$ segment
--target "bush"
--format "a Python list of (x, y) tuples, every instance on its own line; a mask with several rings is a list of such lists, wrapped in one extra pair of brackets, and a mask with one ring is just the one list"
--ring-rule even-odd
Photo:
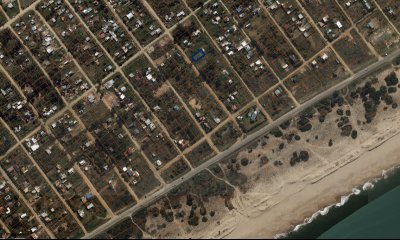
[(384, 77), (386, 78), (384, 79), (388, 87), (389, 86), (394, 86), (398, 84), (399, 82), (399, 81), (395, 72), (390, 73), (388, 76)]
[(211, 217), (215, 216), (215, 211), (211, 211), (210, 214)]
[(189, 225), (193, 226), (197, 226), (199, 223), (199, 217), (197, 215), (193, 215), (193, 216), (189, 218), (188, 223)]
[(273, 129), (269, 132), (277, 138), (281, 137), (283, 136), (283, 132), (278, 128), (275, 128)]
[(312, 125), (309, 123), (305, 125), (299, 127), (299, 130), (302, 132), (306, 132), (312, 129)]
[(299, 155), (300, 160), (305, 162), (309, 160), (309, 153), (306, 151), (301, 151)]
[(388, 105), (392, 105), (393, 104), (393, 100), (392, 96), (388, 95), (384, 98), (385, 103)]
[(392, 86), (388, 88), (388, 93), (393, 94), (391, 93), (396, 93), (397, 91), (397, 87)]
[(284, 148), (285, 144), (283, 143), (282, 142), (279, 146), (279, 150), (282, 150)]
[(350, 135), (352, 131), (352, 127), (351, 125), (347, 125), (343, 127), (342, 128), (341, 136), (350, 136)]
[(260, 159), (260, 167), (263, 166), (269, 162), (269, 161), (268, 157), (264, 156), (263, 155)]
[(250, 161), (246, 158), (242, 158), (244, 159), (241, 159), (241, 165), (243, 166), (247, 166), (249, 162)]
[(356, 139), (358, 135), (358, 132), (355, 130), (353, 130), (351, 134), (351, 137), (354, 139)]

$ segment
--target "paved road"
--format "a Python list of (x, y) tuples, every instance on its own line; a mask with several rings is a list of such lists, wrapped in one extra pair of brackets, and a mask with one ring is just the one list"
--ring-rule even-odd
[(242, 149), (274, 128), (286, 121), (294, 117), (303, 111), (324, 99), (331, 96), (335, 92), (363, 77), (374, 72), (386, 64), (391, 63), (392, 60), (400, 54), (400, 48), (398, 50), (375, 63), (370, 65), (359, 72), (350, 77), (327, 90), (319, 94), (303, 104), (284, 115), (272, 123), (249, 135), (243, 140), (235, 144), (225, 151), (217, 155), (185, 175), (181, 178), (167, 185), (147, 198), (141, 201), (141, 202), (120, 214), (113, 219), (98, 228), (84, 237), (85, 239), (90, 238), (105, 231), (115, 224), (129, 216), (143, 207), (150, 205), (153, 202), (166, 194), (174, 188), (210, 166), (224, 159), (234, 153)]

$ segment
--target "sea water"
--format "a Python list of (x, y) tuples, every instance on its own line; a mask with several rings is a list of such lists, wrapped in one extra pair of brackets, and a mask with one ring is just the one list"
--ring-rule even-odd
[(322, 239), (331, 238), (368, 238), (376, 236), (387, 237), (400, 237), (400, 203), (400, 169), (398, 168), (384, 173), (382, 178), (374, 180), (357, 189), (353, 189), (353, 193), (348, 196), (342, 197), (341, 203), (333, 204), (321, 210), (305, 221), (305, 223), (296, 227), (295, 231), (286, 234), (284, 238), (291, 239), (295, 239), (318, 238)]

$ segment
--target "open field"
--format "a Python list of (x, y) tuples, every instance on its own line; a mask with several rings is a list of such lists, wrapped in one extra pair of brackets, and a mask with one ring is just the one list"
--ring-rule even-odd
[(378, 60), (369, 49), (362, 39), (360, 35), (358, 34), (356, 30), (351, 30), (349, 34), (344, 36), (339, 40), (332, 45), (338, 53), (349, 67), (350, 67), (353, 72), (356, 72), (361, 69)]
[(377, 10), (375, 10), (361, 21), (357, 25), (363, 37), (374, 47), (377, 52), (383, 56), (385, 56), (399, 48), (400, 44), (400, 37), (396, 30), (392, 27), (381, 12)]
[(330, 87), (344, 79), (349, 76), (342, 64), (335, 55), (333, 51), (329, 50), (329, 51), (323, 53), (318, 57), (312, 61), (309, 65), (300, 70), (291, 78), (286, 80), (285, 84), (288, 88), (293, 94), (298, 101), (302, 103), (311, 98), (320, 92)]
[(260, 98), (260, 102), (267, 112), (271, 117), (274, 120), (280, 117), (288, 112), (295, 107), (295, 105), (293, 101), (289, 96), (285, 90), (280, 86), (270, 91), (264, 95)]

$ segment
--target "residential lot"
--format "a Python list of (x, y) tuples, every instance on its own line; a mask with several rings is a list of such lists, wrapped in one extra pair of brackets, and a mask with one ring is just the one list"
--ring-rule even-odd
[(8, 150), (15, 144), (16, 144), (16, 140), (14, 138), (4, 125), (4, 124), (0, 122), (0, 156), (2, 156), (7, 153)]
[(118, 175), (118, 171), (115, 167), (121, 164), (128, 164), (130, 158), (134, 153), (134, 147), (126, 132), (122, 129), (117, 120), (111, 113), (105, 104), (101, 100), (99, 95), (94, 93), (89, 93), (86, 97), (76, 104), (73, 108), (79, 115), (88, 130), (91, 134), (90, 138), (83, 136), (77, 140), (80, 146), (86, 146), (82, 149), (76, 149), (74, 154), (78, 160), (82, 169), (86, 172), (90, 180), (102, 196), (109, 206), (114, 212), (118, 211), (128, 206), (135, 204), (134, 200)]
[(147, 53), (149, 54), (150, 58), (155, 60), (160, 58), (166, 54), (170, 49), (174, 47), (174, 43), (170, 37), (171, 36), (166, 35), (152, 45), (150, 46), (148, 46)]
[(37, 7), (37, 9), (48, 23), (52, 27), (59, 38), (64, 43), (68, 50), (84, 70), (93, 83), (98, 83), (115, 68), (105, 53), (90, 35), (82, 24), (80, 20), (66, 4), (63, 0), (60, 1), (44, 0)]
[(163, 31), (160, 25), (143, 5), (140, 1), (118, 0), (107, 0), (113, 8), (123, 21), (124, 23), (133, 34), (138, 41), (143, 46), (148, 44), (154, 40), (163, 33)]
[(371, 52), (367, 45), (363, 40), (356, 30), (352, 29), (350, 33), (344, 36), (339, 40), (334, 43), (334, 47), (338, 53), (349, 67), (350, 67), (353, 72), (357, 72), (357, 71), (378, 60), (376, 56)]
[(205, 2), (208, 2), (205, 0), (186, 0), (186, 2), (191, 9), (194, 10), (203, 6)]
[(378, 53), (384, 56), (392, 52), (400, 46), (400, 36), (393, 27), (389, 23), (381, 12), (376, 9), (375, 11), (358, 23), (357, 26), (360, 31), (362, 35), (375, 49)]
[(201, 126), (205, 132), (209, 132), (227, 117), (222, 107), (210, 92), (197, 74), (194, 72), (190, 63), (185, 60), (181, 52), (174, 48), (173, 48), (163, 56), (155, 61), (157, 64), (164, 78), (170, 82), (174, 88), (182, 98), (196, 120)]
[(213, 45), (210, 40), (194, 18), (192, 18), (176, 28), (173, 34), (175, 42), (179, 44), (186, 54), (189, 57), (200, 73), (200, 77), (211, 87), (230, 112), (235, 112), (250, 101), (251, 97), (243, 84), (234, 73), (227, 62)]
[(73, 145), (69, 151), (74, 160), (79, 163), (79, 166), (100, 195), (113, 212), (117, 212), (127, 207), (135, 204), (135, 201), (119, 176), (117, 169), (113, 167), (113, 163), (111, 158), (100, 145), (90, 137), (82, 133), (74, 138), (72, 141)]
[(115, 19), (111, 11), (103, 0), (94, 1), (90, 0), (83, 0), (75, 1), (68, 0), (73, 6), (85, 23), (94, 34), (107, 51), (115, 61), (117, 64), (121, 65), (125, 62), (138, 51), (138, 48), (131, 37), (124, 29), (119, 21)]
[(201, 143), (189, 153), (185, 155), (185, 156), (190, 163), (193, 167), (196, 167), (207, 161), (207, 160), (216, 155), (216, 153), (210, 146), (207, 141), (204, 141)]
[(185, 5), (184, 0), (165, 0), (161, 1), (155, 0), (147, 0), (148, 4), (149, 3), (165, 26), (169, 28), (175, 24), (183, 18), (189, 13), (189, 9), (187, 9)]
[(375, 3), (371, 0), (337, 0), (337, 1), (342, 7), (346, 12), (354, 23), (357, 23), (362, 19), (370, 14), (376, 7)]
[(295, 104), (288, 94), (282, 86), (278, 86), (277, 88), (273, 89), (264, 95), (259, 99), (260, 103), (264, 108), (272, 119), (275, 120), (282, 116), (288, 112), (295, 107)]
[(260, 7), (258, 1), (254, 0), (246, 1), (248, 0), (223, 0), (223, 1), (239, 23), (239, 27), (243, 29), (253, 42), (253, 44), (265, 58), (273, 70), (280, 78), (284, 78), (286, 76), (301, 64), (300, 56), (297, 55), (291, 45), (284, 37), (272, 20)]
[(186, 148), (200, 139), (201, 135), (200, 131), (182, 105), (173, 91), (168, 85), (159, 70), (153, 67), (147, 59), (142, 54), (142, 56), (129, 63), (124, 69), (125, 76), (127, 77), (132, 84), (139, 92), (148, 105), (154, 112), (167, 129), (170, 136), (181, 150)]
[(10, 184), (6, 182), (6, 180), (0, 173), (0, 218), (2, 222), (9, 231), (10, 229), (11, 238), (17, 238), (48, 239), (49, 237), (43, 229), (39, 223), (34, 217), (33, 214), (14, 190)]
[(117, 116), (118, 120), (124, 124), (130, 133), (136, 140), (139, 144), (141, 148), (153, 164), (157, 161), (164, 163), (168, 162), (177, 156), (177, 151), (174, 146), (174, 145), (164, 133), (151, 112), (147, 108), (139, 97), (134, 91), (132, 87), (125, 80), (121, 74), (116, 74), (106, 81), (105, 82), (101, 91), (105, 103)]
[(54, 84), (62, 95), (68, 101), (74, 100), (84, 92), (90, 88), (88, 81), (84, 77), (82, 73), (75, 64), (72, 59), (63, 48), (54, 35), (35, 12), (30, 11), (17, 21), (13, 26), (19, 36), (24, 42), (25, 46), (29, 48), (32, 53), (47, 73)]
[(74, 162), (52, 135), (44, 130), (40, 130), (35, 134), (27, 139), (24, 145), (28, 152), (38, 164), (44, 173), (49, 179), (77, 216), (88, 231), (92, 230), (107, 220), (106, 215), (106, 211), (93, 194), (85, 183), (80, 175), (76, 171)]
[(4, 111), (0, 111), (0, 115), (6, 123), (11, 129), (18, 138), (22, 138), (37, 127), (39, 123), (38, 117), (31, 106), (27, 101), (17, 90), (6, 77), (3, 72), (0, 71), (0, 106)]
[[(155, 173), (151, 170), (148, 164), (139, 151), (135, 151), (129, 159), (129, 162), (124, 164), (125, 166), (120, 169), (120, 173), (125, 182), (127, 182), (139, 198), (143, 197), (157, 188), (161, 186), (160, 181), (155, 177)], [(118, 166), (121, 168), (121, 164)]]
[(349, 28), (351, 24), (346, 17), (340, 8), (336, 1), (326, 0), (312, 1), (314, 0), (302, 0), (301, 2), (302, 6), (306, 9), (322, 32), (327, 40), (331, 41), (335, 39), (341, 35), (345, 30)]
[(6, 17), (3, 13), (4, 12), (0, 12), (0, 26), (2, 26), (7, 22), (7, 18)]
[(10, 18), (12, 18), (19, 13), (19, 1), (17, 0), (11, 0), (7, 1), (2, 1), (1, 4), (4, 11), (8, 16)]
[(21, 8), (24, 9), (28, 7), (33, 4), (33, 3), (37, 1), (38, 0), (19, 0), (20, 5), (21, 3)]
[(265, 126), (268, 122), (266, 118), (266, 117), (256, 105), (253, 105), (241, 112), (236, 118), (236, 120), (242, 131), (242, 132), (247, 133), (252, 132), (261, 127), (261, 126)]
[(28, 101), (34, 106), (41, 117), (46, 118), (51, 116), (62, 108), (64, 104), (60, 96), (38, 66), (34, 61), (29, 53), (25, 49), (21, 43), (9, 29), (7, 29), (0, 32), (0, 53), (3, 57), (0, 61), (1, 65), (5, 68), (22, 90)]
[(225, 150), (234, 144), (242, 135), (242, 133), (239, 128), (236, 127), (233, 122), (228, 122), (222, 127), (212, 135), (212, 140), (215, 145), (220, 151), (224, 151)]
[(246, 84), (253, 93), (257, 96), (264, 92), (273, 85), (277, 83), (277, 80), (263, 60), (261, 55), (235, 23), (233, 19), (224, 7), (219, 1), (214, 0), (207, 4), (198, 14), (200, 20), (210, 34), (217, 43), (219, 47)]
[(296, 99), (301, 103), (302, 103), (310, 99), (317, 94), (335, 84), (349, 76), (345, 69), (333, 52), (330, 50), (323, 53), (319, 56), (314, 59), (310, 64), (301, 69), (293, 76), (285, 81), (284, 83), (293, 94)]
[(305, 12), (302, 9), (297, 3), (296, 1), (287, 0), (283, 1), (277, 1), (273, 3), (272, 0), (270, 5), (265, 3), (269, 11), (276, 21), (285, 32), (285, 33), (291, 40), (293, 44), (298, 50), (300, 52), (304, 59), (308, 59), (313, 56), (321, 50), (325, 45), (324, 41), (322, 37), (311, 23)]
[(83, 236), (83, 231), (72, 217), (60, 200), (50, 187), (25, 153), (22, 148), (18, 148), (4, 158), (0, 163), (19, 190), (31, 205), (42, 221), (58, 238), (77, 238)]
[(400, 28), (400, 2), (398, 1), (392, 0), (386, 1), (388, 0), (376, 0), (377, 4), (378, 3), (385, 14), (389, 19), (395, 26), (399, 31)]
[(181, 158), (177, 161), (175, 161), (172, 165), (167, 168), (162, 170), (161, 173), (162, 178), (164, 179), (166, 183), (170, 183), (175, 180), (182, 176), (191, 170), (190, 169), (189, 165), (185, 162), (185, 160)]

